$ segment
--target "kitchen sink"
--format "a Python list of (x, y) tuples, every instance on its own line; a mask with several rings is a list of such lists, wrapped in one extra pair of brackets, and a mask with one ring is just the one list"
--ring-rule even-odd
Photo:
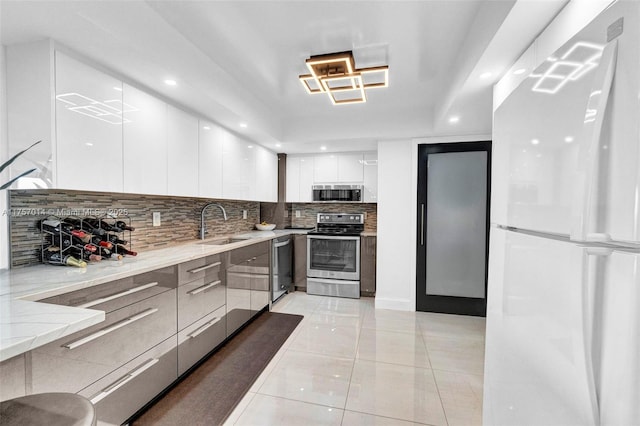
[(207, 245), (223, 245), (230, 244), (238, 242), (246, 241), (249, 239), (247, 238), (225, 238), (221, 239), (217, 239), (206, 241), (201, 242), (200, 244)]

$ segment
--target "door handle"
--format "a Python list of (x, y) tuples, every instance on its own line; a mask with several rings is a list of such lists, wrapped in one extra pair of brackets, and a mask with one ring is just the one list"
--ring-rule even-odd
[(199, 293), (203, 292), (220, 284), (221, 284), (221, 280), (217, 280), (217, 281), (210, 283), (206, 284), (195, 289), (187, 292), (187, 294), (191, 295), (195, 295)]
[(201, 334), (208, 329), (220, 321), (222, 319), (219, 317), (214, 318), (214, 319), (195, 330), (195, 331), (187, 336), (190, 338), (194, 338)]
[(197, 273), (211, 268), (216, 267), (221, 265), (221, 262), (216, 262), (209, 265), (205, 265), (205, 266), (193, 269), (188, 271), (190, 273)]
[(424, 243), (424, 204), (425, 203), (421, 204), (421, 216), (420, 235), (420, 243), (423, 247)]
[(161, 360), (157, 358), (152, 358), (143, 364), (137, 367), (108, 386), (102, 390), (96, 395), (90, 399), (91, 403), (95, 404), (105, 398), (124, 385), (132, 380), (137, 376), (141, 374)]

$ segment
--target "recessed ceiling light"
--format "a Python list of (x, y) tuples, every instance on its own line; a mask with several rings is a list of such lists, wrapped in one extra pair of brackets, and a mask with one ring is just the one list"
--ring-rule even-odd
[(276, 143), (275, 146), (277, 147), (281, 147), (281, 144), (280, 143)]
[(85, 145), (90, 147), (93, 146), (93, 143), (87, 142), (86, 141)]
[(532, 139), (531, 142), (533, 145), (537, 145), (541, 142), (537, 139)]
[(115, 86), (113, 88), (114, 90), (122, 92), (123, 89), (121, 87)]
[(208, 126), (203, 126), (203, 129), (206, 130), (210, 130), (210, 127)]
[(514, 75), (518, 75), (522, 74), (527, 70), (524, 68), (520, 68), (514, 71), (513, 72)]
[(485, 72), (480, 75), (481, 80), (482, 79), (486, 79), (492, 76), (493, 74), (490, 72)]
[(567, 143), (570, 143), (574, 141), (574, 138), (572, 136), (568, 136), (563, 140)]
[(252, 149), (253, 147), (253, 145), (248, 145), (247, 148)]
[(240, 122), (242, 123), (239, 123), (239, 126), (242, 128), (247, 128), (248, 126), (248, 124), (244, 122)]
[(172, 86), (176, 86), (177, 84), (178, 83), (174, 80), (170, 79), (166, 79), (165, 81), (164, 79), (164, 83), (167, 85)]
[(327, 147), (326, 146), (322, 146), (319, 148), (323, 151), (326, 151)]
[(454, 123), (458, 123), (460, 119), (460, 117), (458, 116), (451, 116), (450, 118), (449, 116), (448, 122), (453, 124)]

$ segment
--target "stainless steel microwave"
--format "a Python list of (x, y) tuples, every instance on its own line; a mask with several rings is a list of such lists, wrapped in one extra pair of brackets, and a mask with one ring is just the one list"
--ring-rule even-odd
[(328, 184), (326, 185), (312, 185), (313, 202), (362, 202), (363, 185)]

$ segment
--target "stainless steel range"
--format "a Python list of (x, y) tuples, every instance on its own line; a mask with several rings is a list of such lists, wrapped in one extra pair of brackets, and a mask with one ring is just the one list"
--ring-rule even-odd
[(360, 235), (364, 228), (364, 213), (318, 213), (316, 230), (307, 233), (307, 293), (311, 294), (355, 298), (360, 298)]

